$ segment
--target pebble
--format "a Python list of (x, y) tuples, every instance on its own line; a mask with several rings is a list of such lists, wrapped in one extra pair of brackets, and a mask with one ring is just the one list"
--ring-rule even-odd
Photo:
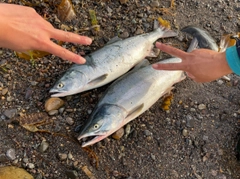
[(217, 176), (217, 171), (212, 169), (210, 172), (212, 176)]
[(144, 32), (141, 28), (137, 28), (137, 30), (135, 32), (136, 35), (143, 34)]
[(17, 111), (17, 109), (8, 109), (4, 111), (4, 115), (8, 118), (10, 119), (14, 117), (16, 115)]
[(68, 179), (76, 179), (78, 176), (78, 174), (76, 170), (67, 170), (66, 173)]
[(222, 80), (217, 80), (217, 84), (220, 85), (221, 85), (225, 82)]
[(39, 151), (42, 153), (46, 151), (48, 149), (49, 145), (49, 143), (45, 141), (42, 141), (39, 147)]
[(24, 163), (28, 163), (29, 161), (29, 159), (25, 157), (24, 156), (23, 161)]
[(145, 130), (144, 133), (146, 136), (151, 136), (152, 134), (149, 130)]
[(151, 158), (155, 161), (156, 160), (156, 156), (155, 155), (151, 153)]
[(186, 137), (187, 135), (188, 137), (188, 132), (185, 128), (184, 130), (183, 128), (182, 135)]
[(73, 156), (70, 151), (68, 154), (68, 159), (72, 160), (73, 158)]
[(131, 131), (131, 125), (129, 124), (127, 124), (125, 128), (125, 138), (127, 138)]
[(12, 149), (7, 150), (6, 155), (9, 159), (14, 160), (16, 158), (15, 153), (15, 149), (10, 148)]
[(124, 134), (124, 128), (121, 128), (115, 132), (112, 136), (112, 138), (116, 139), (117, 141), (118, 139), (119, 141), (120, 137), (121, 139)]
[(31, 169), (35, 168), (35, 165), (32, 163), (28, 163), (27, 165), (29, 169)]
[(45, 110), (48, 112), (53, 110), (57, 110), (63, 106), (64, 105), (64, 101), (62, 99), (58, 98), (49, 98), (45, 103)]
[(109, 7), (107, 5), (107, 12), (110, 14), (114, 11)]
[(59, 113), (62, 114), (64, 112), (65, 108), (63, 107), (59, 109)]
[(67, 154), (63, 153), (59, 153), (58, 156), (61, 161), (66, 160), (68, 156)]
[(8, 88), (4, 88), (3, 90), (2, 88), (2, 95), (6, 95), (8, 91)]
[(123, 39), (124, 39), (129, 37), (129, 33), (126, 31), (125, 31), (118, 36)]
[(8, 161), (8, 159), (6, 155), (4, 154), (0, 154), (0, 163), (3, 163)]
[(200, 110), (206, 109), (206, 105), (204, 104), (199, 104), (198, 107), (199, 111)]
[(66, 118), (66, 123), (71, 126), (72, 124), (73, 126), (74, 122), (73, 118), (69, 117)]
[(186, 126), (190, 128), (193, 128), (194, 126), (194, 121), (192, 116), (188, 115), (186, 117)]
[(51, 116), (56, 115), (58, 114), (58, 110), (52, 110), (47, 113)]
[(152, 7), (159, 7), (160, 4), (158, 0), (155, 0), (151, 2), (150, 5)]

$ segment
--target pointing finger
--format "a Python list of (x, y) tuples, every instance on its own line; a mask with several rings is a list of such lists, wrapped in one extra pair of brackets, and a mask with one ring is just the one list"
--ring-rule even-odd
[(157, 70), (182, 70), (184, 69), (184, 65), (181, 63), (167, 63), (169, 64), (155, 63), (157, 64), (153, 64), (152, 67)]
[(183, 59), (187, 57), (185, 56), (189, 54), (181, 50), (168, 45), (163, 44), (158, 42), (156, 42), (156, 47), (163, 51), (164, 52), (168, 53), (169, 54)]
[(52, 33), (51, 34), (51, 38), (53, 38), (57, 40), (68, 42), (80, 44), (86, 45), (90, 45), (92, 43), (92, 39), (88, 37), (84, 36), (81, 36), (77, 34), (73, 33), (60, 30), (56, 29), (53, 29)]
[(71, 61), (75, 63), (82, 64), (86, 62), (86, 60), (82, 57), (62, 47), (56, 44), (51, 41), (46, 45), (46, 49), (43, 49), (43, 51), (46, 51), (50, 53), (63, 59)]

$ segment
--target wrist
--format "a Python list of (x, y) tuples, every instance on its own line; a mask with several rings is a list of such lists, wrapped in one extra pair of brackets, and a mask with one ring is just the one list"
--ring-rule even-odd
[(232, 47), (228, 47), (226, 50), (226, 59), (228, 64), (231, 69), (235, 74), (240, 75), (240, 58), (238, 54), (238, 52), (236, 46), (230, 46)]

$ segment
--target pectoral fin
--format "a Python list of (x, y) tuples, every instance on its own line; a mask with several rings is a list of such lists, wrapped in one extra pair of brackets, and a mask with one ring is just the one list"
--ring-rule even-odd
[(151, 50), (147, 56), (150, 57), (158, 57), (160, 53), (160, 49), (156, 48), (153, 46), (152, 46)]
[(150, 63), (147, 59), (145, 59), (143, 60), (136, 65), (134, 67), (132, 70), (133, 71), (135, 71), (139, 69), (147, 66), (151, 64)]
[(107, 78), (108, 74), (104, 74), (104, 75), (98, 77), (92, 80), (87, 84), (89, 85), (94, 85), (99, 83), (103, 81)]
[(139, 116), (142, 112), (142, 110), (144, 106), (144, 104), (142, 104), (138, 106), (131, 111), (129, 113), (126, 117), (124, 121), (126, 121), (124, 123), (126, 124), (127, 123)]

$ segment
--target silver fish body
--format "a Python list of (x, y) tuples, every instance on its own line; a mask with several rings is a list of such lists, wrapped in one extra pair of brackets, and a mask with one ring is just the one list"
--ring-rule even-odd
[[(96, 106), (95, 109), (88, 120), (86, 124), (82, 128), (78, 140), (91, 136), (95, 136), (95, 138), (82, 144), (82, 147), (88, 146), (93, 144), (105, 138), (110, 135), (129, 122), (134, 119), (147, 110), (161, 97), (170, 90), (175, 83), (179, 82), (185, 78), (184, 72), (180, 71), (172, 71), (154, 70), (150, 65), (131, 72), (130, 72), (114, 82), (107, 90), (105, 94)], [(172, 58), (167, 60), (162, 61), (161, 63), (178, 63), (182, 60), (178, 58)]]
[(54, 97), (61, 97), (78, 93), (102, 86), (114, 80), (128, 71), (137, 64), (141, 62), (144, 58), (150, 54), (154, 43), (159, 38), (176, 36), (178, 34), (171, 30), (161, 27), (150, 33), (136, 36), (122, 40), (109, 44), (85, 57), (87, 62), (81, 65), (79, 64), (75, 64), (67, 70), (63, 76), (58, 80), (54, 86), (50, 91), (50, 93), (56, 93), (51, 96)]

